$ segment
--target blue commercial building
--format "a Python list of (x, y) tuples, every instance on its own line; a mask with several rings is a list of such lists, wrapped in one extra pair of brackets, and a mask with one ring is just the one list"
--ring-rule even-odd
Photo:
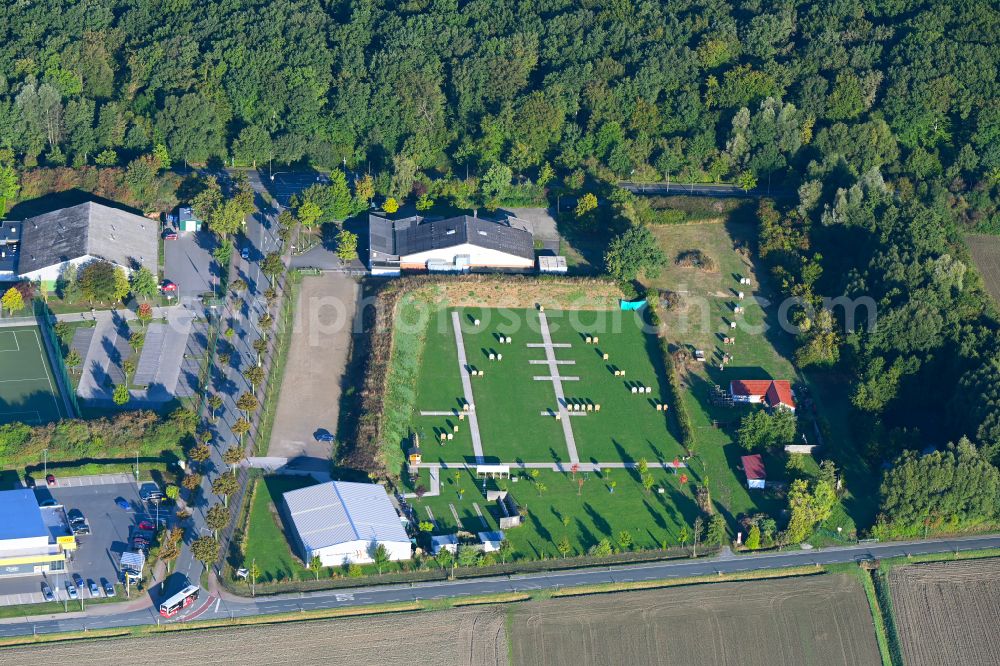
[(64, 510), (62, 506), (40, 507), (32, 489), (17, 489), (0, 492), (0, 514), (3, 518), (0, 522), (0, 576), (39, 574), (52, 571), (65, 570), (66, 552), (76, 549), (75, 538), (69, 530)]

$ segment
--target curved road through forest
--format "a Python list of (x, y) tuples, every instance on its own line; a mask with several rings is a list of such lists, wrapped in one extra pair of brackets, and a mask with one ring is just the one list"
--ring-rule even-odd
[[(185, 614), (169, 621), (180, 622), (376, 604), (536, 590), (606, 583), (655, 580), (806, 566), (845, 563), (866, 559), (928, 554), (938, 554), (1000, 547), (1000, 534), (936, 539), (907, 542), (874, 543), (832, 548), (645, 563), (625, 566), (592, 568), (516, 575), (298, 593), (233, 601), (205, 595)], [(156, 624), (161, 620), (154, 606), (138, 610), (126, 608), (119, 612), (108, 606), (95, 606), (95, 614), (76, 613), (64, 618), (10, 619), (0, 621), (0, 636), (7, 636), (75, 631), (114, 627)]]

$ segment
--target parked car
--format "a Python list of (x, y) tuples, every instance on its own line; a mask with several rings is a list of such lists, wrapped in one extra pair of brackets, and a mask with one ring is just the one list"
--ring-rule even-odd
[(249, 260), (250, 252), (249, 248), (247, 247), (243, 247), (240, 251), (240, 255), (243, 260)]
[(75, 586), (82, 589), (84, 586), (84, 579), (77, 573), (72, 574), (72, 579)]
[(59, 505), (58, 501), (51, 497), (41, 501), (39, 504), (40, 507), (51, 507)]
[(78, 598), (78, 594), (77, 589), (73, 584), (67, 581), (65, 585), (66, 585), (67, 592), (70, 598), (74, 600)]
[(114, 597), (116, 594), (115, 585), (109, 581), (105, 578), (101, 578), (101, 583), (103, 587), (106, 597)]
[(42, 593), (45, 601), (54, 601), (55, 597), (52, 589), (46, 582), (42, 582), (41, 587)]
[(178, 234), (175, 230), (167, 228), (163, 233), (163, 240), (178, 240)]
[(45, 478), (46, 478), (46, 482), (48, 486), (56, 486), (57, 484), (56, 477), (52, 474), (47, 474)]
[(89, 523), (83, 513), (78, 509), (72, 509), (68, 514), (69, 523), (73, 534), (82, 535), (90, 534), (90, 528)]
[(124, 510), (130, 510), (131, 506), (129, 502), (125, 499), (121, 497), (118, 497), (114, 500), (116, 505), (120, 508)]
[(100, 598), (100, 589), (97, 584), (93, 579), (88, 579), (88, 585), (91, 597), (94, 598)]
[(146, 520), (141, 520), (138, 524), (138, 529), (140, 530), (155, 531), (155, 527), (152, 521)]
[(157, 485), (153, 483), (146, 483), (141, 486), (139, 491), (140, 497), (143, 501), (150, 501), (164, 496)]
[(322, 432), (316, 436), (316, 441), (324, 443), (331, 443), (335, 441), (333, 434), (326, 432)]
[(170, 280), (163, 280), (160, 286), (160, 291), (165, 294), (176, 293), (178, 289), (176, 284)]

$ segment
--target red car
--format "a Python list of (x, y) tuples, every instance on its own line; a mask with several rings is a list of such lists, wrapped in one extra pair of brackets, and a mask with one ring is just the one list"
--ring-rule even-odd
[(177, 232), (169, 229), (163, 232), (163, 240), (177, 240), (178, 236)]
[(166, 293), (176, 293), (178, 288), (176, 284), (169, 280), (165, 280), (161, 283), (160, 288), (161, 292)]
[(148, 531), (154, 531), (154, 526), (152, 522), (145, 520), (143, 520), (138, 523), (138, 529)]
[(49, 474), (44, 478), (46, 478), (46, 482), (48, 486), (56, 486), (57, 483), (54, 474)]

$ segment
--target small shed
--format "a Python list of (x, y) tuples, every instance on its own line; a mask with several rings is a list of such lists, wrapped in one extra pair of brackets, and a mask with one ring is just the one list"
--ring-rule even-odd
[(178, 230), (182, 232), (197, 231), (201, 230), (203, 223), (194, 213), (191, 207), (185, 206), (178, 209), (177, 224)]
[(494, 498), (500, 515), (499, 522), (500, 529), (507, 529), (521, 525), (522, 519), (520, 513), (519, 507), (511, 494), (506, 491), (499, 491)]
[(762, 457), (759, 453), (753, 455), (741, 456), (742, 463), (746, 476), (748, 488), (753, 489), (761, 489), (765, 488), (766, 482), (766, 472)]
[(547, 274), (566, 274), (568, 271), (567, 261), (565, 256), (550, 256), (544, 255), (538, 257), (538, 269), (540, 273)]
[(415, 466), (421, 464), (422, 460), (422, 455), (420, 447), (418, 445), (414, 445), (409, 448), (407, 452), (408, 461), (411, 466)]
[(432, 554), (436, 555), (442, 550), (446, 550), (454, 554), (457, 552), (458, 542), (457, 536), (454, 534), (447, 534), (445, 535), (437, 535), (431, 537), (431, 550)]
[(499, 550), (501, 542), (504, 540), (504, 533), (501, 531), (490, 531), (486, 532), (479, 532), (477, 535), (482, 544), (482, 548), (483, 552), (494, 552)]

